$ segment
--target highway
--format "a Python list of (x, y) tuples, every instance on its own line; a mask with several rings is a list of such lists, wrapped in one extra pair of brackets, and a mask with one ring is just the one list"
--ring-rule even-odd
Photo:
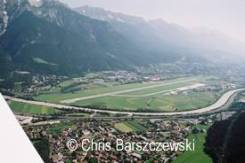
[(213, 111), (219, 109), (227, 104), (227, 103), (230, 99), (232, 97), (236, 94), (242, 91), (245, 91), (245, 89), (235, 89), (237, 90), (232, 90), (225, 93), (221, 96), (219, 100), (218, 100), (213, 104), (207, 107), (194, 110), (177, 112), (137, 112), (131, 111), (133, 112), (127, 111), (105, 110), (94, 109), (81, 107), (73, 106), (68, 105), (58, 104), (47, 102), (34, 101), (17, 98), (8, 96), (4, 96), (5, 99), (14, 101), (19, 102), (21, 102), (35, 105), (51, 107), (61, 109), (69, 109), (78, 110), (86, 112), (108, 113), (113, 114), (124, 114), (142, 116), (167, 116), (186, 115), (201, 114)]

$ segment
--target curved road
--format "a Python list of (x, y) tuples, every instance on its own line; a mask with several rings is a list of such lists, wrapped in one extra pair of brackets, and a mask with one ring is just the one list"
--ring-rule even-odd
[(216, 110), (226, 105), (227, 103), (233, 95), (242, 91), (245, 91), (245, 89), (235, 89), (237, 90), (232, 90), (227, 92), (221, 96), (219, 100), (215, 103), (207, 107), (195, 110), (186, 111), (176, 112), (139, 112), (119, 111), (103, 110), (86, 108), (82, 107), (78, 107), (66, 105), (52, 103), (46, 102), (34, 101), (26, 100), (18, 98), (8, 96), (4, 96), (4, 98), (10, 100), (18, 102), (22, 102), (30, 104), (44, 106), (57, 108), (62, 109), (70, 109), (79, 110), (87, 112), (107, 113), (116, 114), (125, 114), (143, 116), (168, 116), (181, 115), (185, 115), (200, 114), (205, 113)]

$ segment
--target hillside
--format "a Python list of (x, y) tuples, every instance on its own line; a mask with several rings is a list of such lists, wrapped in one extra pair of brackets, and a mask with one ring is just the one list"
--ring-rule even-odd
[[(117, 69), (131, 69), (136, 66), (157, 62), (159, 58), (155, 58), (154, 55), (147, 55), (145, 51), (136, 47), (112, 28), (108, 23), (86, 17), (79, 14), (61, 3), (54, 1), (43, 1), (43, 4), (39, 7), (34, 6), (30, 3), (24, 0), (20, 4), (14, 3), (12, 4), (8, 3), (6, 8), (9, 19), (8, 26), (5, 32), (0, 38), (0, 45), (4, 54), (1, 57), (1, 62), (6, 63), (7, 58), (15, 68), (21, 71), (29, 71), (37, 73), (42, 73), (75, 74), (82, 72)], [(41, 60), (45, 62), (36, 62)]]
[(238, 163), (243, 163), (245, 158), (243, 154), (245, 150), (244, 151), (245, 140), (244, 142), (245, 131), (243, 125), (245, 121), (245, 113), (243, 112), (242, 112), (228, 120), (217, 122), (209, 129), (208, 134), (206, 145), (206, 150), (210, 155), (215, 163), (221, 162), (224, 163), (229, 163), (233, 162)]
[(173, 57), (183, 57), (196, 61), (201, 62), (200, 59), (204, 60), (208, 60), (208, 62), (217, 63), (219, 64), (235, 62), (241, 59), (241, 55), (245, 52), (244, 44), (228, 36), (221, 32), (215, 30), (205, 29), (206, 28), (201, 29), (197, 28), (189, 29), (180, 25), (168, 22), (162, 19), (146, 20), (142, 18), (115, 12), (105, 10), (105, 9), (87, 6), (83, 6), (75, 9), (83, 15), (99, 20), (107, 22), (118, 32), (136, 44), (140, 47), (147, 45), (149, 52), (154, 49), (161, 53), (174, 53)]
[(0, 60), (1, 66), (0, 77), (5, 78), (14, 71), (44, 74), (50, 74), (74, 76), (93, 71), (110, 70), (134, 70), (140, 67), (162, 64), (174, 65), (178, 64), (177, 69), (188, 69), (188, 73), (198, 70), (206, 70), (212, 65), (222, 64), (233, 61), (235, 51), (229, 52), (235, 47), (224, 46), (228, 42), (222, 41), (218, 34), (215, 42), (219, 40), (219, 44), (211, 43), (213, 45), (207, 44), (214, 35), (210, 37), (206, 35), (197, 36), (190, 31), (176, 24), (170, 24), (162, 20), (157, 20), (147, 21), (142, 18), (127, 15), (108, 11), (98, 8), (92, 8), (87, 6), (76, 9), (72, 9), (65, 5), (57, 1), (51, 0), (11, 0), (2, 2), (0, 10)]

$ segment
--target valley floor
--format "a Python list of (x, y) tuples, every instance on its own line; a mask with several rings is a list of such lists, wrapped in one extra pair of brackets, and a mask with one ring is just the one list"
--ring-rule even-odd
[[(34, 96), (35, 100), (42, 101), (52, 102), (69, 105), (74, 105), (84, 107), (96, 108), (101, 109), (117, 110), (121, 111), (125, 110), (134, 111), (165, 111), (170, 112), (177, 111), (190, 110), (202, 108), (215, 103), (222, 94), (229, 89), (225, 89), (211, 90), (217, 88), (213, 88), (212, 84), (219, 81), (212, 81), (208, 78), (202, 77), (190, 77), (186, 78), (180, 78), (169, 80), (161, 81), (157, 81), (137, 83), (117, 85), (110, 84), (104, 85), (97, 85), (93, 84), (88, 88), (73, 92), (63, 93), (59, 90), (60, 88), (52, 88), (56, 91), (45, 92), (35, 97)], [(75, 84), (71, 81), (64, 84), (69, 85)], [(76, 87), (80, 87), (78, 84)], [(62, 84), (59, 86), (62, 87)]]

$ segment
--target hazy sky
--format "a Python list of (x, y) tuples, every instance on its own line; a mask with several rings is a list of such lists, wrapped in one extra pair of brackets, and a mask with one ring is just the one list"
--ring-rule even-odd
[(175, 23), (189, 27), (203, 27), (218, 30), (228, 34), (245, 42), (245, 0), (60, 0), (66, 3), (73, 7), (77, 7), (79, 6), (86, 5), (104, 8), (108, 10), (117, 11), (127, 14), (140, 16), (147, 19), (162, 18), (169, 22)]

